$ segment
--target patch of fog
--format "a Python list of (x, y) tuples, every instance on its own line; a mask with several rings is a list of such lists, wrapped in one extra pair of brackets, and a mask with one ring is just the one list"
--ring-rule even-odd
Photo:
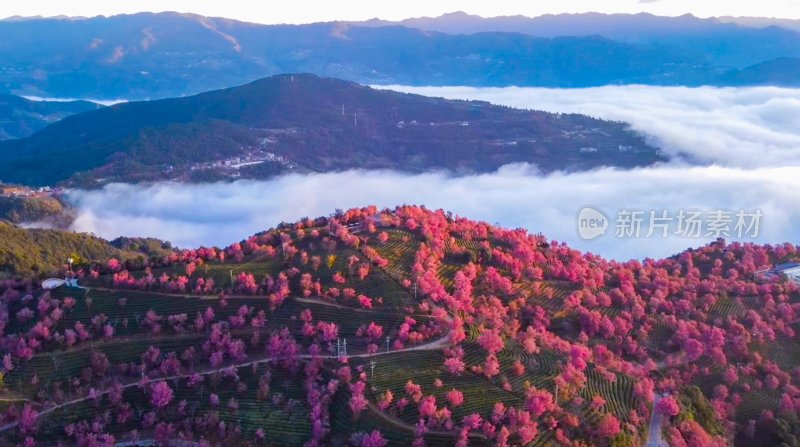
[(393, 207), (399, 204), (421, 204), (433, 209), (442, 208), (462, 216), (508, 227), (522, 227), (580, 249), (619, 259), (669, 256), (691, 246), (698, 246), (715, 238), (688, 239), (679, 237), (639, 239), (615, 238), (613, 222), (607, 234), (588, 242), (578, 236), (577, 214), (582, 207), (591, 206), (603, 211), (612, 221), (619, 210), (667, 210), (672, 216), (681, 209), (714, 210), (762, 210), (758, 242), (800, 242), (800, 194), (800, 166), (746, 169), (714, 166), (692, 167), (665, 166), (630, 170), (603, 169), (579, 173), (559, 173), (543, 176), (527, 165), (510, 165), (490, 174), (459, 176), (437, 173), (411, 175), (389, 171), (351, 171), (336, 173), (285, 176), (273, 180), (191, 185), (169, 183), (142, 185), (113, 184), (94, 191), (69, 191), (68, 197), (78, 210), (72, 229), (109, 238), (121, 236), (151, 236), (168, 240), (179, 246), (226, 245), (285, 221), (331, 214), (335, 209), (365, 206)]
[(105, 106), (109, 106), (117, 104), (122, 103), (128, 102), (128, 100), (122, 99), (107, 99), (77, 98), (55, 98), (47, 97), (31, 96), (27, 96), (23, 95), (22, 97), (29, 100), (33, 101), (44, 102), (62, 102), (85, 101), (91, 102)]
[(20, 227), (26, 229), (59, 229), (63, 228), (51, 221), (45, 220), (40, 220), (38, 221), (22, 222), (17, 225)]
[(581, 113), (600, 118), (629, 122), (633, 129), (645, 135), (650, 142), (672, 157), (687, 160), (693, 163), (745, 168), (794, 165), (800, 164), (800, 89), (769, 87), (742, 88), (626, 86), (611, 86), (581, 89), (524, 88), (520, 87), (498, 88), (375, 86), (379, 88), (453, 99), (480, 100), (507, 106), (563, 113)]

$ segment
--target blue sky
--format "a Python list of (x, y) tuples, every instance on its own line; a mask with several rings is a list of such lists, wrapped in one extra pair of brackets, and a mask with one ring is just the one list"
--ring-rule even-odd
[(15, 15), (31, 16), (36, 15), (51, 16), (58, 15), (83, 16), (108, 15), (146, 11), (169, 11), (192, 12), (204, 15), (227, 17), (247, 21), (265, 23), (302, 23), (331, 20), (361, 20), (376, 17), (387, 19), (398, 19), (421, 16), (432, 16), (459, 10), (484, 16), (509, 15), (519, 14), (533, 16), (550, 13), (574, 13), (592, 11), (608, 13), (622, 12), (626, 13), (647, 12), (659, 15), (675, 16), (690, 13), (700, 17), (721, 16), (740, 16), (773, 17), (800, 19), (800, 0), (721, 1), (707, 0), (532, 0), (409, 0), (397, 1), (375, 0), (295, 0), (288, 2), (240, 0), (88, 0), (33, 0), (22, 2), (0, 1), (0, 18)]

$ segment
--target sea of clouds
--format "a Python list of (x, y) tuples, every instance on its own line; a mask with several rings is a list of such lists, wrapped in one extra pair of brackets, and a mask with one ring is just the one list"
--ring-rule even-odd
[[(667, 256), (714, 239), (713, 235), (699, 238), (667, 237), (616, 238), (614, 216), (627, 210), (665, 210), (673, 217), (683, 208), (701, 211), (762, 211), (757, 242), (800, 242), (800, 118), (800, 90), (769, 88), (673, 88), (628, 86), (570, 90), (529, 88), (476, 89), (472, 88), (393, 88), (399, 90), (452, 98), (479, 99), (506, 105), (559, 112), (578, 112), (608, 119), (624, 120), (676, 160), (665, 166), (628, 170), (606, 169), (580, 173), (541, 175), (533, 165), (511, 165), (489, 174), (463, 176), (435, 173), (413, 175), (386, 171), (352, 171), (336, 173), (286, 176), (272, 180), (198, 185), (165, 184), (143, 185), (109, 185), (98, 191), (71, 191), (69, 197), (79, 212), (72, 229), (111, 238), (123, 235), (156, 236), (182, 247), (226, 245), (285, 221), (330, 214), (336, 209), (374, 204), (384, 208), (402, 204), (418, 204), (509, 227), (523, 227), (578, 248), (620, 260)], [(577, 214), (585, 205), (600, 210), (612, 221), (606, 234), (588, 242), (579, 236)]]
[(675, 159), (685, 158), (694, 163), (747, 168), (794, 165), (800, 165), (800, 90), (774, 87), (734, 88), (702, 87), (698, 88), (635, 86), (615, 86), (581, 89), (439, 87), (412, 87), (398, 86), (382, 87), (399, 91), (453, 99), (481, 100), (508, 106), (565, 113), (580, 113), (600, 118), (630, 123), (632, 128), (646, 136), (650, 142)]

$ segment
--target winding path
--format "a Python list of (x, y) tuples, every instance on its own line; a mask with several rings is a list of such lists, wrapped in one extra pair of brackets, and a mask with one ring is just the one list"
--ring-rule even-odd
[[(389, 355), (406, 352), (424, 350), (437, 350), (444, 346), (449, 338), (449, 334), (446, 334), (441, 337), (429, 342), (398, 350), (356, 354), (348, 356), (347, 358), (369, 358)], [(211, 368), (198, 372), (188, 373), (150, 379), (148, 380), (152, 382), (159, 381), (166, 381), (178, 379), (184, 379), (195, 374), (202, 376), (212, 374), (231, 367), (240, 368), (265, 363), (274, 359), (271, 357), (264, 356), (256, 359), (241, 363), (235, 363), (219, 368)], [(39, 416), (43, 416), (58, 410), (72, 405), (90, 400), (91, 399), (88, 395), (83, 397), (75, 398), (47, 408), (38, 412)], [(303, 359), (319, 358), (330, 359), (334, 359), (339, 357), (335, 355), (321, 355), (313, 356), (309, 354), (303, 354), (296, 357)], [(10, 430), (18, 425), (18, 421), (0, 425), (0, 433)], [(135, 381), (122, 385), (122, 389), (134, 387), (139, 385), (140, 381)], [(100, 396), (107, 394), (110, 390), (106, 389), (99, 392)]]
[[(386, 422), (400, 428), (414, 432), (416, 431), (416, 426), (409, 424), (402, 420), (391, 416), (380, 410), (372, 401), (368, 401), (368, 408)], [(457, 434), (456, 432), (430, 429), (425, 432), (426, 435), (435, 435), (452, 437)], [(486, 438), (481, 432), (470, 431), (468, 435), (470, 439), (476, 439), (485, 440)]]

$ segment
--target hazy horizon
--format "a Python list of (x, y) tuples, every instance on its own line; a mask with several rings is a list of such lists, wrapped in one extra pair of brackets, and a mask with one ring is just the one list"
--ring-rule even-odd
[(354, 0), (332, 3), (322, 3), (308, 0), (264, 8), (253, 8), (251, 3), (235, 0), (222, 4), (208, 0), (195, 1), (179, 0), (157, 1), (153, 0), (135, 1), (100, 2), (93, 0), (78, 0), (65, 6), (63, 2), (43, 1), (0, 5), (0, 17), (6, 18), (21, 17), (90, 17), (147, 12), (182, 12), (266, 24), (302, 24), (332, 21), (362, 21), (376, 18), (393, 21), (424, 17), (435, 17), (456, 12), (461, 12), (486, 18), (506, 16), (518, 16), (535, 17), (552, 14), (577, 14), (581, 13), (624, 14), (648, 13), (659, 16), (674, 17), (690, 14), (700, 18), (716, 18), (720, 17), (774, 19), (800, 19), (800, 3), (796, 0), (768, 0), (756, 3), (699, 3), (686, 0), (623, 0), (609, 4), (600, 4), (586, 0), (572, 0), (561, 2), (557, 5), (536, 3), (522, 4), (509, 0), (502, 0), (488, 4), (484, 2), (446, 0), (434, 3), (415, 1), (398, 4), (369, 2)]

